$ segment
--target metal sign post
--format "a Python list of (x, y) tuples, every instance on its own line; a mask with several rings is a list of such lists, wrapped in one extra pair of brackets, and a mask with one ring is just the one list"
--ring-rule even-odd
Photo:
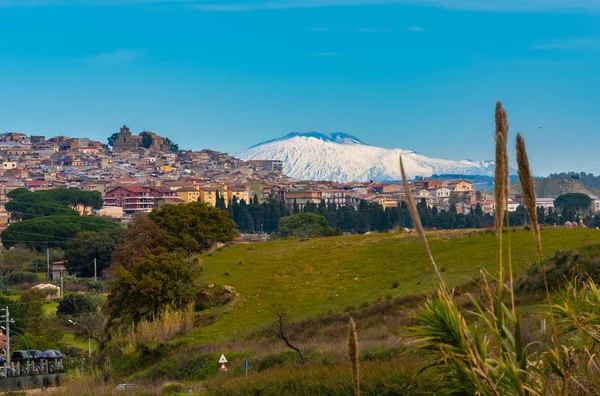
[(219, 370), (219, 372), (226, 372), (228, 371), (227, 364), (226, 366), (227, 360), (223, 353), (219, 360), (220, 365)]

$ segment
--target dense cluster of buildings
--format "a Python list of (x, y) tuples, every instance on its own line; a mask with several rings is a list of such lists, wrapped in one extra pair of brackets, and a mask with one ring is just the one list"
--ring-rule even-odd
[[(0, 134), (0, 225), (9, 222), (9, 216), (4, 209), (8, 191), (21, 187), (33, 190), (57, 188), (75, 188), (100, 192), (104, 197), (104, 208), (94, 213), (127, 219), (133, 213), (146, 212), (162, 205), (200, 201), (216, 206), (219, 199), (227, 206), (233, 199), (249, 201), (256, 198), (261, 202), (268, 198), (281, 199), (291, 210), (295, 205), (300, 209), (310, 202), (317, 203), (322, 202), (358, 207), (361, 201), (380, 204), (385, 208), (399, 206), (409, 193), (418, 201), (444, 210), (455, 204), (458, 212), (468, 214), (478, 203), (485, 214), (496, 211), (493, 197), (481, 191), (476, 191), (473, 184), (465, 180), (414, 180), (409, 191), (405, 191), (402, 183), (352, 182), (348, 183), (320, 182), (290, 179), (283, 174), (283, 163), (277, 160), (243, 161), (224, 153), (206, 149), (201, 151), (173, 150), (172, 141), (147, 130), (135, 136), (126, 125), (108, 139), (112, 146), (85, 138), (31, 136), (15, 132)], [(519, 196), (510, 196), (509, 211), (514, 211), (523, 202)], [(537, 206), (553, 207), (553, 199), (540, 198)], [(594, 209), (600, 213), (600, 199), (592, 197)], [(86, 208), (81, 208), (81, 214), (89, 214)]]

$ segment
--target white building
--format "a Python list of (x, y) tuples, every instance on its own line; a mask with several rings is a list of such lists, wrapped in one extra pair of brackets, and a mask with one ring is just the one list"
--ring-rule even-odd
[(600, 198), (594, 195), (590, 195), (591, 201), (592, 199), (591, 206), (591, 210), (595, 213), (600, 213)]
[(428, 190), (430, 191), (429, 192), (433, 197), (440, 198), (449, 198), (451, 193), (450, 189), (446, 187), (440, 187), (442, 188)]
[(515, 212), (520, 205), (518, 202), (513, 201), (509, 201), (507, 205), (508, 207), (508, 211), (511, 212)]
[(536, 207), (541, 207), (545, 209), (543, 210), (547, 213), (550, 208), (554, 209), (554, 199), (552, 198), (537, 198), (536, 201)]

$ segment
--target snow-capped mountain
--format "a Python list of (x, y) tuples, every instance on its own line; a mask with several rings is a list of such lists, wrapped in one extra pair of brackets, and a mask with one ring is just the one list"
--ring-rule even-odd
[(264, 142), (233, 154), (238, 158), (245, 160), (283, 160), (285, 174), (294, 178), (306, 180), (328, 180), (340, 182), (373, 180), (380, 181), (400, 180), (399, 155), (403, 157), (407, 177), (412, 178), (417, 176), (426, 177), (436, 174), (453, 174), (494, 176), (494, 162), (465, 160), (457, 161), (429, 158), (410, 150), (382, 148), (368, 145), (352, 135), (342, 133), (324, 134), (315, 132), (303, 133), (293, 132), (282, 138)]

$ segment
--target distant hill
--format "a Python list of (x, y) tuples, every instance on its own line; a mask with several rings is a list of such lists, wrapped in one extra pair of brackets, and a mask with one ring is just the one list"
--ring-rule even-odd
[[(570, 178), (559, 179), (549, 178), (535, 179), (536, 195), (541, 198), (555, 198), (563, 194), (570, 193), (581, 193), (589, 195), (598, 195), (600, 191), (595, 188), (585, 186), (581, 181)], [(523, 192), (519, 183), (511, 184), (511, 192), (518, 194)]]

